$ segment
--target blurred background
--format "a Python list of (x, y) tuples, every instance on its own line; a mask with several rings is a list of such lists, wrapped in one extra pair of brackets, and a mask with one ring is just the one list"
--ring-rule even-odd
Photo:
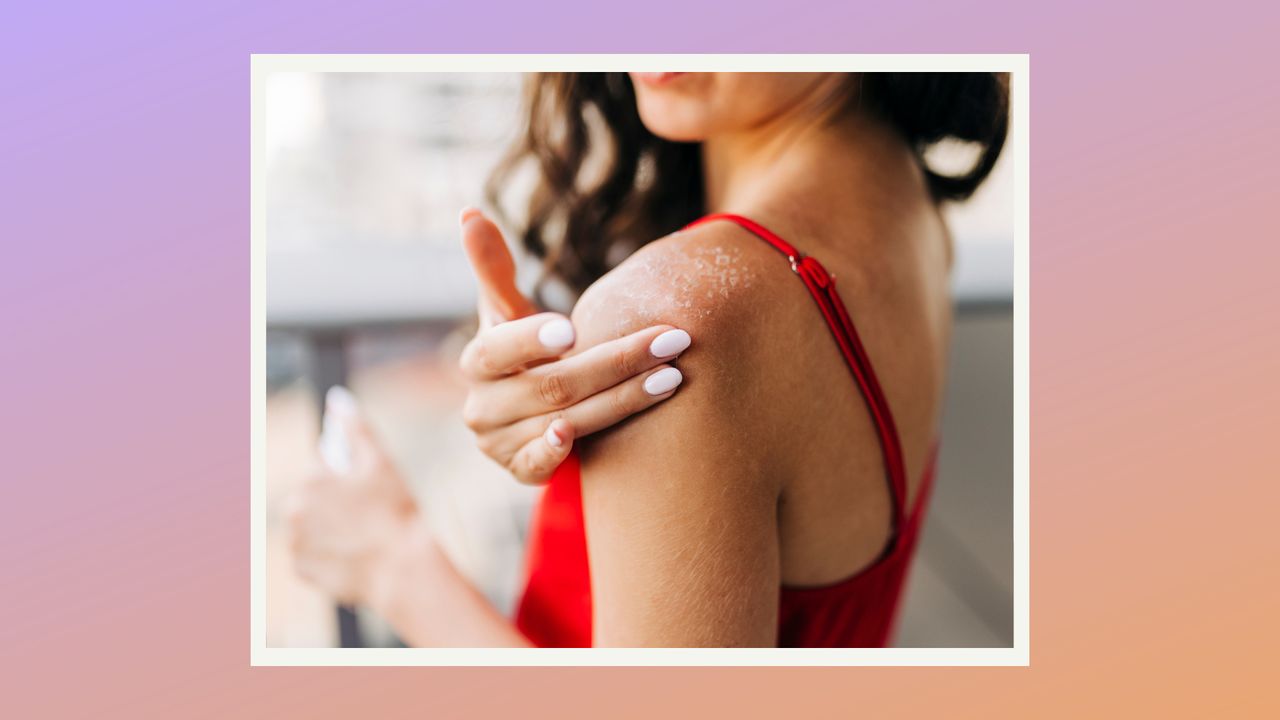
[[(269, 646), (395, 645), (397, 641), (385, 624), (364, 610), (339, 620), (329, 601), (295, 576), (280, 525), (282, 501), (312, 462), (319, 422), (319, 396), (331, 383), (348, 383), (405, 475), (458, 567), (500, 608), (510, 612), (520, 591), (523, 539), (537, 490), (519, 485), (477, 451), (459, 416), (464, 390), (456, 371), (457, 356), (474, 328), (475, 287), (459, 243), (457, 216), (463, 205), (482, 205), (483, 182), (520, 126), (520, 75), (476, 73), (275, 73), (268, 78), (266, 95), (267, 629)], [(937, 485), (897, 635), (900, 646), (1003, 647), (1012, 645), (1012, 386), (1013, 170), (1008, 151), (971, 202), (946, 209), (958, 247), (953, 289), (957, 311)], [(938, 147), (932, 157), (940, 166), (964, 160), (966, 147)], [(520, 276), (526, 288), (536, 279), (536, 265), (523, 261)]]

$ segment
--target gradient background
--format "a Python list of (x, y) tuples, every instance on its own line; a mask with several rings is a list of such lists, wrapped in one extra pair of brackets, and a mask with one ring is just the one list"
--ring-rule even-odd
[[(782, 3), (505, 3), (434, 6), (425, 3), (229, 2), (40, 3), (14, 6), (0, 24), (4, 68), (0, 136), (0, 313), (4, 403), (0, 407), (0, 565), (3, 569), (0, 711), (5, 717), (447, 716), (648, 717), (660, 713), (993, 717), (1126, 715), (1275, 717), (1280, 595), (1277, 534), (1280, 320), (1277, 286), (1280, 90), (1271, 67), (1280, 11), (1221, 1), (1205, 12), (1163, 3), (1075, 3), (1067, 10), (1016, 2)], [(1032, 545), (1031, 668), (517, 668), (252, 668), (248, 667), (249, 54), (253, 52), (497, 52), (1030, 52), (1032, 73)]]

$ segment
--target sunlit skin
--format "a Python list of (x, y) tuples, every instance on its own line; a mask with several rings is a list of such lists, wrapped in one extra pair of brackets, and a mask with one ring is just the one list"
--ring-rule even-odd
[[(676, 362), (686, 381), (667, 398), (608, 430), (575, 441), (581, 456), (597, 646), (771, 645), (775, 641), (779, 584), (822, 584), (845, 578), (873, 561), (889, 537), (891, 504), (879, 448), (867, 411), (813, 302), (778, 253), (731, 223), (711, 223), (649, 243), (586, 291), (571, 315), (577, 334), (569, 359), (603, 343), (657, 326), (684, 328), (694, 341)], [(951, 242), (910, 150), (887, 129), (830, 101), (851, 79), (837, 74), (687, 74), (635, 81), (640, 114), (647, 127), (659, 136), (702, 143), (708, 211), (730, 211), (753, 218), (819, 259), (835, 276), (897, 417), (913, 496), (937, 422), (951, 319), (947, 283)], [(370, 598), (412, 644), (524, 644), (522, 637), (468, 588), (427, 536), (408, 522), (401, 542), (380, 555), (398, 558)]]

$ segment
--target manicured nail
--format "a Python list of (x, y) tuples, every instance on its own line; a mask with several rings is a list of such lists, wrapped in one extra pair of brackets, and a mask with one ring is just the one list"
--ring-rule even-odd
[(565, 348), (573, 344), (575, 337), (574, 329), (570, 321), (561, 317), (547, 322), (538, 329), (538, 339), (545, 347), (554, 349)]
[(340, 385), (333, 385), (326, 393), (326, 410), (334, 413), (337, 418), (349, 418), (355, 415), (357, 411), (357, 405), (353, 394), (347, 389)]
[(473, 207), (468, 206), (463, 208), (460, 213), (459, 219), (460, 225), (465, 225), (467, 221), (473, 217), (482, 214), (479, 210)]
[(553, 426), (548, 426), (544, 434), (545, 440), (552, 447), (557, 448), (562, 447), (563, 441), (555, 431)]
[(652, 396), (664, 394), (676, 388), (682, 381), (682, 374), (677, 368), (669, 367), (658, 371), (646, 378), (643, 384), (645, 392)]
[(675, 356), (689, 347), (691, 339), (688, 333), (683, 330), (676, 329), (667, 331), (659, 335), (651, 342), (650, 349), (651, 354), (657, 358), (665, 358)]

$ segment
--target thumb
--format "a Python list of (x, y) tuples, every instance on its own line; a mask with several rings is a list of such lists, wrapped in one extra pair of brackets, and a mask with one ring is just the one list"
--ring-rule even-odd
[(463, 245), (478, 282), (483, 304), (487, 303), (489, 309), (503, 320), (513, 320), (537, 312), (537, 307), (517, 289), (515, 282), (515, 263), (500, 232), (496, 225), (475, 208), (465, 208), (460, 217)]

